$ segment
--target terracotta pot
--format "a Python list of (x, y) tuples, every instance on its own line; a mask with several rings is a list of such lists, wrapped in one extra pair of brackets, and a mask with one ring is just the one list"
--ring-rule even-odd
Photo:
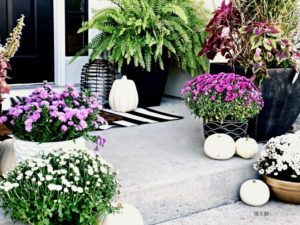
[(263, 177), (265, 181), (269, 186), (272, 191), (273, 195), (280, 200), (281, 200), (288, 203), (296, 204), (300, 204), (300, 183), (296, 182), (292, 182), (284, 181), (269, 177), (270, 176), (263, 176)]

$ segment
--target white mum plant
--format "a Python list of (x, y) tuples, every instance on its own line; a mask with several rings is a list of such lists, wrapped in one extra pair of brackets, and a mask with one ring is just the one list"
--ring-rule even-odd
[(86, 150), (74, 150), (67, 152), (59, 150), (45, 154), (39, 159), (30, 159), (20, 163), (14, 170), (4, 176), (0, 181), (0, 205), (4, 210), (6, 214), (9, 214), (14, 221), (21, 221), (25, 223), (41, 225), (72, 224), (83, 224), (88, 225), (97, 224), (106, 214), (115, 212), (119, 209), (113, 203), (114, 198), (119, 194), (119, 185), (116, 178), (116, 173), (100, 156), (87, 153)]
[(261, 175), (265, 175), (273, 177), (279, 179), (287, 181), (300, 182), (300, 131), (295, 134), (289, 134), (270, 139), (266, 145), (264, 150), (261, 154), (261, 156), (257, 163), (253, 166)]

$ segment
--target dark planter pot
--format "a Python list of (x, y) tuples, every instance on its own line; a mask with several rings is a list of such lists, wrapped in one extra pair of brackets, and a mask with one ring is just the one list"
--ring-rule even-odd
[(134, 65), (124, 65), (122, 68), (122, 74), (127, 75), (128, 79), (130, 79), (134, 81), (136, 85), (139, 97), (139, 107), (143, 107), (156, 106), (160, 105), (161, 101), (165, 88), (167, 80), (168, 74), (168, 70), (165, 68), (168, 68), (168, 63), (164, 63), (165, 70), (161, 70), (158, 64), (152, 65), (151, 72), (147, 72), (147, 71), (139, 67), (135, 67)]
[[(249, 127), (248, 131), (249, 135), (259, 141), (266, 141), (273, 137), (275, 137), (287, 133), (292, 127), (300, 112), (300, 78), (293, 85), (292, 82), (295, 75), (295, 70), (291, 68), (283, 69), (285, 68), (275, 68), (268, 70), (270, 78), (262, 82), (261, 90), (265, 105), (261, 112), (253, 119), (249, 121)], [(211, 64), (210, 73), (230, 72), (234, 72), (241, 75), (245, 75), (243, 67), (232, 67), (225, 64)]]
[(213, 122), (203, 123), (204, 130), (204, 134), (205, 138), (206, 138), (211, 135), (217, 133), (223, 133), (227, 134), (233, 138), (235, 140), (236, 140), (242, 137), (247, 137), (248, 121), (241, 123), (243, 122), (229, 121), (224, 121), (223, 123), (215, 122)]

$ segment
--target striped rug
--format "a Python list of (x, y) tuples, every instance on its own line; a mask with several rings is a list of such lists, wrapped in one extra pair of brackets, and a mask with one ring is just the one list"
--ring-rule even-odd
[(101, 115), (102, 116), (108, 121), (108, 124), (100, 127), (101, 130), (106, 130), (115, 127), (130, 127), (147, 124), (151, 124), (163, 122), (173, 121), (183, 119), (183, 117), (162, 112), (148, 108), (138, 108), (133, 111), (125, 113), (116, 112), (110, 109), (103, 109)]

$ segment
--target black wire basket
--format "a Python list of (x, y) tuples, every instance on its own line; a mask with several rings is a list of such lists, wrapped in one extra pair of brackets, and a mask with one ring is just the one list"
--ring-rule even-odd
[(98, 59), (94, 61), (86, 64), (83, 67), (81, 75), (80, 90), (83, 91), (89, 89), (92, 93), (97, 95), (97, 98), (100, 104), (104, 105), (102, 106), (107, 106), (109, 94), (113, 83), (119, 74), (118, 73), (113, 64), (111, 63), (107, 60), (102, 59)]
[(233, 138), (235, 140), (240, 139), (238, 138), (246, 137), (247, 135), (248, 125), (248, 121), (244, 122), (230, 121), (224, 121), (223, 123), (212, 121), (213, 122), (204, 123), (206, 122), (203, 123), (204, 127), (204, 134), (205, 138), (206, 138), (211, 135), (218, 133), (223, 133), (227, 134)]

